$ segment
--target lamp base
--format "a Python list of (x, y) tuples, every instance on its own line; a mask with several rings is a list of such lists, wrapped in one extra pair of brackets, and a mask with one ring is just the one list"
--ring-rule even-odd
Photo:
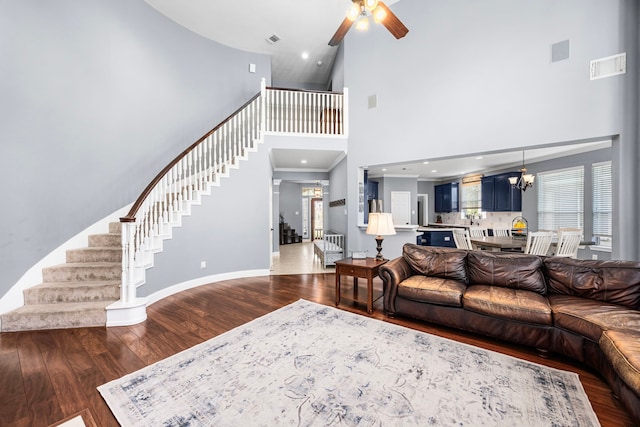
[(377, 236), (375, 239), (377, 243), (377, 254), (375, 258), (377, 260), (384, 260), (384, 258), (382, 254), (381, 255), (383, 237), (381, 236)]

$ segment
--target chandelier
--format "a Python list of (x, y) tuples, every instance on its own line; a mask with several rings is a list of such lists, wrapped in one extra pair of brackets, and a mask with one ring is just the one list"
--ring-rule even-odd
[(508, 178), (510, 183), (512, 187), (518, 189), (522, 191), (526, 191), (526, 189), (532, 187), (533, 184), (536, 177), (532, 174), (527, 174), (527, 169), (525, 166), (525, 154), (523, 149), (523, 165), (520, 171), (521, 173), (520, 177), (515, 176)]

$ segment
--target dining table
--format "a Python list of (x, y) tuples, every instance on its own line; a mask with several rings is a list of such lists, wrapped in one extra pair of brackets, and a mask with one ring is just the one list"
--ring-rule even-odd
[(526, 246), (526, 238), (510, 236), (487, 236), (483, 237), (471, 237), (470, 239), (473, 246), (482, 249), (497, 251), (523, 251)]

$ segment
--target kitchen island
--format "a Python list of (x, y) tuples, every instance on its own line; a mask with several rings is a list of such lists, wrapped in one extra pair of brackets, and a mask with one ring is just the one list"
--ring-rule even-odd
[(417, 245), (427, 246), (456, 247), (453, 237), (453, 228), (462, 228), (459, 226), (452, 226), (441, 224), (437, 224), (434, 226), (430, 224), (426, 227), (419, 227), (416, 231), (419, 233), (417, 237)]

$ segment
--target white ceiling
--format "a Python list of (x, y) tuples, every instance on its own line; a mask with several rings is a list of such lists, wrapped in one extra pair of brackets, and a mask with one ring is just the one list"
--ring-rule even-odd
[[(145, 0), (149, 5), (176, 22), (196, 33), (225, 45), (246, 51), (271, 55), (272, 78), (273, 82), (294, 83), (311, 83), (326, 87), (338, 47), (328, 46), (329, 41), (343, 20), (348, 9), (352, 3), (348, 0), (229, 0), (225, 1), (199, 0), (180, 1), (174, 0)], [(271, 44), (265, 40), (275, 34), (281, 39), (277, 43)], [(390, 6), (400, 0), (385, 0), (386, 5)], [(301, 57), (304, 51), (310, 55), (306, 60)], [(323, 63), (318, 67), (318, 60)]]
[[(327, 46), (329, 41), (344, 18), (346, 12), (351, 4), (351, 0), (229, 0), (225, 1), (199, 0), (180, 1), (174, 0), (145, 0), (148, 4), (174, 21), (196, 33), (225, 45), (242, 50), (270, 55), (272, 63), (272, 81), (286, 84), (303, 83), (326, 86), (338, 47)], [(518, 149), (512, 152), (491, 153), (478, 153), (463, 158), (433, 159), (422, 159), (418, 162), (388, 165), (369, 165), (369, 175), (374, 176), (415, 176), (421, 179), (436, 180), (455, 177), (476, 172), (484, 172), (511, 167), (519, 168), (522, 164), (522, 151)], [(285, 150), (272, 150), (271, 159), (274, 170), (289, 171), (304, 170), (329, 171), (346, 153), (338, 151)], [(529, 163), (609, 146), (611, 142), (531, 149), (526, 151), (525, 161)], [(281, 40), (275, 44), (271, 44), (265, 40), (275, 33)], [(384, 0), (390, 6), (401, 0)], [(304, 51), (309, 54), (308, 60), (301, 57)], [(429, 165), (422, 164), (423, 160), (429, 160)], [(483, 159), (476, 159), (481, 154)]]
[[(468, 155), (441, 159), (427, 159), (427, 165), (423, 161), (395, 164), (368, 166), (368, 175), (374, 177), (389, 176), (414, 176), (420, 179), (429, 180), (440, 180), (450, 178), (458, 178), (469, 174), (480, 173), (486, 174), (491, 172), (508, 168), (519, 170), (523, 164), (523, 151), (519, 149), (515, 151), (487, 153), (476, 153)], [(610, 147), (611, 140), (603, 141), (528, 149), (524, 150), (524, 159), (525, 165), (542, 161)]]
[(327, 172), (335, 166), (346, 154), (342, 151), (291, 149), (272, 149), (270, 154), (273, 168), (277, 171), (308, 171)]

